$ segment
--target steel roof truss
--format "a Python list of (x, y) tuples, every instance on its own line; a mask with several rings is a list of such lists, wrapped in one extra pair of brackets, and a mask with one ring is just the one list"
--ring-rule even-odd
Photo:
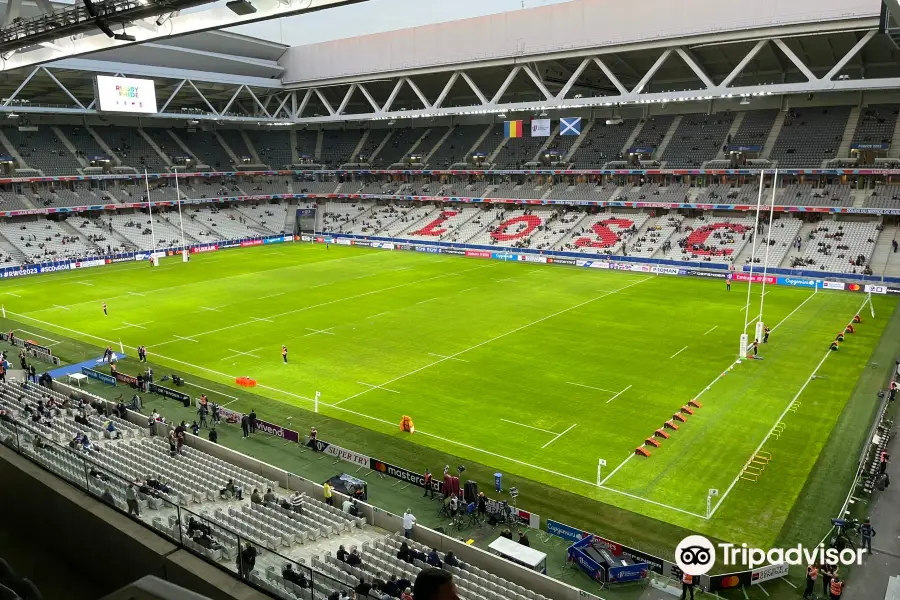
[(611, 70), (607, 66), (603, 60), (599, 57), (592, 57), (595, 63), (603, 72), (610, 81), (617, 89), (621, 95), (626, 95), (628, 91)]
[(374, 99), (368, 90), (363, 84), (359, 84), (359, 89), (362, 94), (375, 111), (378, 113), (382, 112), (382, 109)]
[(263, 103), (262, 104), (256, 95), (250, 88), (245, 85), (244, 87), (259, 108), (266, 117), (271, 118), (273, 117), (268, 111)]
[(524, 65), (521, 67), (531, 79), (534, 83), (538, 89), (543, 95), (545, 99), (549, 100), (555, 98), (548, 90), (545, 85), (528, 65)]
[(719, 86), (722, 87), (728, 87), (755, 57), (759, 52), (768, 42), (767, 40), (763, 39), (757, 42), (726, 77)]
[(459, 72), (454, 71), (437, 98), (433, 105), (433, 108), (440, 108), (447, 96), (459, 77)]
[(657, 59), (655, 62), (632, 91), (633, 94), (640, 94), (652, 78), (671, 55), (672, 51), (672, 48), (667, 48)]
[(779, 38), (773, 38), (773, 42), (805, 77), (811, 82), (815, 81), (818, 79), (799, 57)]
[(211, 112), (216, 115), (220, 115), (220, 113), (214, 109), (212, 105), (206, 97), (196, 86), (191, 80), (186, 81), (191, 87), (200, 97), (205, 103)]
[(431, 103), (427, 99), (421, 91), (419, 87), (408, 77), (404, 78), (406, 83), (414, 92), (422, 103), (425, 108), (428, 109), (432, 107)]
[[(516, 65), (512, 69), (492, 99), (490, 104), (494, 105), (498, 104), (501, 98), (515, 78), (521, 68), (520, 66)], [(473, 90), (476, 89), (467, 75), (464, 71), (460, 73), (465, 80), (473, 87)], [(480, 93), (476, 92), (484, 105), (488, 104), (487, 100)]]
[(396, 83), (383, 107), (382, 108), (382, 112), (386, 112), (390, 110), (405, 81), (402, 77)]
[(313, 88), (314, 92), (325, 108), (331, 116), (335, 116), (335, 111), (329, 102), (322, 93), (319, 88)]
[(836, 64), (822, 79), (829, 81), (839, 74), (842, 69), (846, 66), (848, 62), (862, 50), (875, 36), (877, 32), (876, 30), (869, 30)]
[(300, 119), (303, 113), (307, 107), (313, 93), (311, 89), (308, 89), (304, 95), (298, 106), (297, 101), (297, 97), (296, 92), (293, 92), (292, 106), (294, 107), (293, 116), (294, 119)]
[(180, 91), (184, 85), (188, 81), (183, 78), (170, 95), (169, 97), (163, 105), (159, 110), (159, 112), (164, 112), (171, 102)]
[(715, 86), (712, 81), (701, 66), (697, 62), (690, 52), (681, 47), (680, 47), (675, 50), (688, 66), (702, 82), (707, 89), (711, 89)]
[[(240, 85), (234, 92), (232, 96), (221, 111), (224, 114), (228, 112), (230, 108), (237, 98), (242, 89), (246, 86)], [(192, 86), (193, 88), (193, 82), (188, 81)]]
[(10, 96), (3, 101), (3, 106), (8, 106), (18, 95), (31, 80), (41, 69), (41, 67), (35, 67)]
[(563, 99), (568, 94), (591, 60), (589, 56), (588, 58), (583, 59), (577, 68), (571, 75), (558, 94), (557, 93), (556, 99)]
[[(482, 105), (488, 104), (488, 101), (482, 92), (474, 82), (464, 70), (459, 73), (476, 95), (480, 101)], [(511, 79), (507, 79), (504, 85), (508, 86)], [(500, 94), (505, 91), (505, 87), (502, 87), (500, 92), (497, 93)], [(514, 67), (514, 71), (517, 71), (518, 67)]]

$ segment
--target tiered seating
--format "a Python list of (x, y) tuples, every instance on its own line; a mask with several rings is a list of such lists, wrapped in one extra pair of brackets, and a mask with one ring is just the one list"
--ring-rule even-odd
[(744, 117), (738, 130), (732, 138), (730, 145), (735, 146), (756, 146), (763, 147), (779, 113), (777, 109), (766, 110), (756, 110), (744, 112)]
[(570, 162), (573, 168), (595, 168), (604, 164), (609, 161), (618, 159), (627, 141), (635, 128), (639, 124), (639, 120), (629, 119), (618, 125), (605, 125), (605, 121), (596, 121), (586, 134), (584, 139), (574, 153)]
[(318, 131), (314, 130), (305, 129), (296, 131), (297, 148), (298, 156), (301, 161), (309, 162), (310, 160), (314, 160), (318, 135)]
[(632, 145), (634, 147), (658, 148), (663, 139), (666, 135), (674, 120), (674, 115), (659, 115), (645, 120)]
[(756, 204), (758, 200), (758, 185), (753, 185), (749, 184), (736, 188), (726, 184), (715, 184), (703, 189), (697, 197), (696, 202), (702, 204)]
[(883, 208), (896, 209), (900, 208), (900, 186), (880, 183), (877, 183), (870, 196), (866, 198), (865, 206), (869, 208)]
[(0, 233), (26, 257), (26, 263), (37, 263), (57, 260), (81, 258), (99, 253), (99, 249), (80, 238), (69, 234), (52, 221), (41, 220), (37, 221), (19, 222), (13, 223), (6, 221), (0, 222)]
[[(754, 265), (772, 268), (777, 268), (790, 250), (797, 238), (802, 225), (802, 220), (787, 217), (783, 217), (773, 221), (771, 233), (764, 228), (763, 233), (754, 237), (754, 244), (756, 245)], [(766, 255), (766, 243), (769, 239), (768, 261)], [(747, 255), (746, 264), (751, 264), (751, 255)]]
[(613, 254), (619, 252), (633, 235), (641, 228), (648, 218), (647, 213), (625, 213), (605, 211), (591, 215), (580, 223), (576, 229), (571, 231), (564, 238), (560, 246), (561, 250), (591, 254)]
[(108, 248), (115, 252), (124, 252), (129, 250), (128, 245), (114, 237), (109, 231), (109, 227), (100, 217), (95, 221), (87, 219), (80, 219), (72, 218), (69, 224), (79, 230), (79, 232), (89, 240), (102, 248)]
[[(483, 153), (485, 156), (485, 160), (490, 157), (493, 152), (504, 139), (504, 126), (502, 123), (493, 125), (490, 131), (474, 151), (476, 153)], [(464, 149), (461, 151), (465, 152), (469, 149)], [(481, 132), (485, 131), (482, 127)]]
[(169, 130), (155, 127), (147, 127), (143, 129), (165, 155), (171, 160), (173, 156), (182, 156), (186, 154), (184, 150), (178, 145), (169, 133)]
[(150, 173), (161, 173), (166, 172), (167, 166), (165, 162), (140, 133), (136, 128), (112, 125), (104, 127), (98, 127), (94, 129), (120, 159), (123, 165), (132, 166), (142, 173), (145, 169)]
[[(347, 130), (325, 130), (323, 134), (323, 144), (321, 152), (321, 163), (330, 168), (337, 168), (341, 165), (350, 162), (352, 154), (359, 142), (362, 132), (360, 129), (351, 129)], [(315, 141), (313, 141), (313, 151), (315, 147)]]
[(408, 155), (411, 147), (425, 131), (425, 129), (419, 128), (396, 128), (393, 132), (390, 138), (375, 160), (373, 165), (382, 168), (387, 168), (394, 164), (399, 162)]
[(830, 107), (828, 108), (792, 109), (785, 114), (784, 123), (769, 158), (777, 163), (778, 168), (819, 168), (824, 161), (835, 157), (848, 119), (850, 110), (846, 107)]
[(243, 193), (254, 196), (263, 195), (280, 195), (293, 193), (290, 178), (286, 177), (272, 177), (260, 178), (259, 177), (251, 179), (242, 178), (237, 186)]
[(58, 187), (49, 189), (52, 191), (42, 193), (40, 197), (50, 201), (50, 206), (82, 206), (95, 204), (101, 200), (85, 187), (77, 188), (77, 192), (66, 188)]
[(516, 247), (523, 248), (530, 247), (530, 237), (536, 233), (542, 224), (545, 213), (535, 214), (525, 209), (495, 209), (495, 218), (486, 229), (467, 242), (474, 245), (494, 245), (506, 247)]
[(217, 131), (222, 139), (239, 161), (247, 160), (251, 163), (255, 162), (249, 149), (239, 130), (221, 129)]
[(547, 138), (526, 136), (518, 138), (509, 138), (495, 158), (494, 163), (495, 168), (506, 169), (517, 169), (524, 168), (525, 164), (531, 162), (541, 147), (547, 142)]
[(713, 216), (708, 217), (702, 216), (689, 223), (685, 224), (681, 230), (685, 232), (677, 242), (678, 247), (674, 248), (670, 256), (674, 259), (723, 263), (732, 263), (742, 249), (753, 229), (754, 219), (750, 217), (734, 218), (721, 218)]
[(289, 132), (281, 130), (273, 130), (247, 129), (246, 133), (263, 163), (276, 170), (286, 168), (293, 162)]
[[(462, 230), (471, 219), (481, 211), (479, 207), (463, 206), (442, 209), (431, 221), (426, 220), (418, 224), (416, 229), (408, 230), (402, 234), (402, 238), (407, 239), (431, 241), (454, 242), (465, 241), (461, 238)], [(469, 238), (478, 231), (474, 230), (467, 234)]]
[(614, 183), (601, 184), (593, 182), (586, 182), (569, 185), (563, 183), (554, 185), (550, 191), (548, 198), (555, 200), (574, 200), (609, 201), (619, 187)]
[[(236, 204), (233, 209), (237, 212), (253, 220), (260, 227), (263, 232), (280, 233), (284, 230), (284, 227), (287, 211), (297, 208), (287, 204), (279, 204), (271, 203), (269, 204), (255, 204), (251, 205), (241, 204)], [(223, 211), (226, 217), (228, 213)], [(247, 224), (252, 227), (254, 224)]]
[(685, 218), (680, 215), (671, 215), (659, 219), (645, 231), (629, 238), (626, 251), (627, 256), (650, 258), (660, 250), (667, 256), (670, 251), (670, 237), (679, 230)]
[[(130, 215), (122, 214), (114, 214), (109, 216), (115, 230), (140, 249), (153, 249), (150, 222), (149, 216), (140, 213), (135, 213)], [(174, 227), (154, 214), (153, 228), (156, 241), (156, 248), (176, 247), (181, 246), (181, 234), (179, 229)]]
[[(456, 163), (467, 163), (469, 158), (466, 154), (473, 146), (485, 129), (486, 125), (456, 125), (453, 131), (434, 153), (428, 162), (428, 166), (433, 169), (445, 169)], [(423, 152), (427, 153), (440, 138), (436, 138), (428, 144), (423, 144)]]
[[(776, 204), (780, 205), (803, 206), (852, 206), (853, 199), (849, 185), (835, 184), (829, 184), (819, 188), (814, 188), (812, 184), (791, 184), (785, 187), (781, 193), (776, 193)], [(763, 203), (768, 202), (764, 196)]]
[(48, 176), (55, 175), (76, 175), (80, 173), (81, 165), (76, 158), (58, 138), (50, 127), (42, 126), (36, 131), (21, 132), (17, 127), (3, 127), (3, 132), (21, 156), (31, 168), (38, 169)]
[(331, 194), (336, 192), (339, 183), (334, 181), (317, 181), (307, 177), (302, 179), (295, 179), (292, 183), (292, 189), (294, 194), (306, 194), (310, 193), (325, 194)]
[(192, 132), (188, 130), (180, 130), (177, 135), (198, 159), (200, 163), (210, 166), (215, 170), (230, 170), (232, 165), (231, 159), (212, 132), (198, 129)]
[[(443, 566), (454, 575), (458, 590), (461, 597), (470, 600), (550, 600), (542, 595), (472, 565), (461, 563), (459, 567)], [(376, 541), (370, 550), (364, 543), (365, 553), (363, 557), (365, 565), (367, 556), (377, 559), (386, 566), (397, 565), (395, 561), (389, 561), (386, 557), (395, 557), (403, 542), (407, 543), (410, 548), (427, 554), (431, 549), (415, 541), (402, 539), (397, 536), (392, 535), (385, 538), (383, 544)], [(424, 568), (424, 563), (418, 562), (414, 565), (419, 568)], [(446, 556), (442, 553), (438, 553), (442, 561)]]
[(684, 115), (661, 159), (666, 168), (700, 168), (706, 161), (714, 158), (717, 154), (728, 134), (734, 117), (733, 113), (718, 113), (711, 115)]
[(803, 257), (795, 259), (791, 267), (830, 272), (853, 273), (863, 273), (867, 268), (875, 247), (879, 231), (879, 224), (875, 222), (863, 222), (826, 220), (810, 234), (810, 238), (802, 243), (807, 247)]
[(351, 202), (328, 201), (325, 206), (325, 210), (323, 216), (323, 227), (325, 231), (338, 233), (345, 232), (345, 227), (349, 226), (351, 222), (363, 214), (372, 207), (370, 205), (359, 202), (349, 203)]
[(580, 221), (584, 218), (585, 213), (576, 209), (568, 210), (559, 208), (557, 209), (537, 209), (533, 212), (543, 218), (543, 225), (539, 227), (531, 237), (529, 247), (540, 250), (546, 250), (553, 249), (568, 232)]
[[(900, 110), (897, 105), (875, 105), (861, 110), (852, 144), (891, 144)], [(864, 165), (866, 162), (858, 162), (857, 165)]]
[(89, 161), (92, 156), (104, 156), (108, 153), (103, 150), (94, 137), (84, 127), (69, 125), (57, 125), (60, 130), (72, 144), (81, 157), (85, 158)]
[(355, 234), (361, 234), (376, 235), (383, 230), (396, 221), (408, 215), (414, 208), (413, 206), (389, 204), (377, 208), (370, 213), (365, 214), (361, 219), (358, 219), (345, 228), (345, 232)]
[(441, 213), (440, 209), (430, 205), (418, 205), (412, 207), (409, 211), (381, 231), (379, 235), (387, 237), (401, 237), (403, 233), (410, 230), (414, 231), (418, 230), (423, 226), (429, 223)]

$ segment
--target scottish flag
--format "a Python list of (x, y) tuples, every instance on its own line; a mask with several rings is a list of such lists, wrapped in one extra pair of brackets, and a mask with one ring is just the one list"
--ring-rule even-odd
[(581, 134), (582, 125), (581, 124), (581, 117), (560, 118), (560, 131), (559, 135), (564, 136), (577, 136)]

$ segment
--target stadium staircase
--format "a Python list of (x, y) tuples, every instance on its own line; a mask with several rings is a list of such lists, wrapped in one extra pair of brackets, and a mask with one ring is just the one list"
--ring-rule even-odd
[(490, 153), (486, 159), (486, 164), (492, 165), (497, 158), (501, 151), (505, 146), (510, 138), (503, 137), (498, 144), (494, 150)]
[(86, 159), (78, 156), (77, 150), (70, 140), (65, 136), (61, 129), (57, 126), (54, 125), (50, 127), (54, 134), (62, 144), (73, 156), (76, 161), (83, 167), (87, 166), (87, 162)]
[(99, 247), (97, 244), (90, 240), (80, 231), (66, 220), (62, 220), (57, 223), (62, 231), (67, 235), (74, 236), (80, 239), (83, 244), (91, 248)]
[(0, 233), (0, 250), (3, 250), (0, 253), (4, 256), (8, 255), (13, 257), (13, 258), (18, 264), (22, 264), (25, 262), (26, 258), (25, 254), (9, 241), (4, 234)]
[[(255, 147), (250, 138), (245, 130), (241, 129), (239, 132), (255, 164), (264, 164), (257, 152)], [(269, 166), (271, 169), (272, 167), (270, 164)], [(276, 168), (278, 168), (276, 164)]]
[(888, 153), (888, 157), (895, 158), (900, 158), (900, 126), (896, 126), (894, 131), (891, 142), (891, 147)]
[(219, 133), (218, 131), (214, 130), (211, 132), (214, 137), (219, 145), (224, 149), (230, 160), (232, 165), (240, 165), (241, 161), (235, 154), (232, 148), (230, 147)]
[(541, 156), (554, 141), (559, 134), (560, 128), (558, 123), (553, 129), (550, 134), (532, 158), (531, 162), (539, 163)]
[(853, 198), (853, 202), (852, 206), (856, 208), (860, 208), (865, 206), (865, 202), (869, 197), (868, 191), (864, 189), (856, 189), (851, 191)]
[(141, 127), (138, 128), (138, 133), (168, 167), (172, 167), (172, 163), (169, 156), (160, 148), (152, 137)]
[(772, 128), (769, 133), (764, 144), (760, 157), (764, 159), (769, 159), (770, 156), (783, 127), (786, 114), (783, 110), (778, 112)]
[(568, 151), (563, 158), (563, 162), (570, 163), (576, 152), (586, 138), (587, 140), (590, 132), (594, 125), (595, 121), (593, 120), (588, 120), (586, 124), (584, 125), (581, 133), (570, 147)]
[(0, 128), (0, 142), (11, 157), (13, 157), (21, 168), (28, 168), (27, 164), (14, 146), (9, 140)]
[[(422, 162), (427, 166), (430, 160), (435, 153), (447, 140), (453, 133), (455, 128), (453, 127), (448, 127), (447, 130), (435, 144), (424, 154)], [(421, 139), (419, 144), (422, 144)]]
[(784, 257), (779, 266), (781, 268), (789, 268), (793, 259), (805, 256), (806, 254), (807, 245), (810, 243), (809, 238), (810, 233), (814, 231), (820, 224), (818, 223), (804, 223), (801, 228), (798, 234), (801, 237), (802, 243), (801, 249), (798, 251), (796, 247), (792, 247)]
[[(622, 148), (619, 150), (623, 153), (626, 153), (628, 149), (634, 146), (635, 141), (638, 137), (643, 127), (643, 120), (637, 124), (631, 132)], [(585, 137), (583, 132), (581, 137)]]
[(106, 155), (110, 157), (117, 166), (122, 166), (123, 164), (120, 158), (113, 152), (111, 148), (95, 129), (85, 123), (84, 127), (87, 132), (91, 135), (102, 149)]
[[(180, 137), (171, 129), (166, 129), (167, 132), (175, 142), (182, 152), (189, 156), (193, 158), (198, 168), (200, 167), (202, 162), (197, 157), (190, 149)], [(205, 165), (208, 167), (210, 165)]]
[(898, 235), (898, 230), (895, 228), (889, 231), (885, 230), (876, 240), (875, 248), (872, 257), (869, 261), (873, 272), (878, 273), (883, 273), (887, 277), (900, 277), (900, 252), (893, 253), (891, 241), (897, 239), (900, 244), (900, 235)]
[(741, 126), (747, 113), (742, 111), (736, 114), (731, 126), (716, 155), (715, 160), (722, 160), (726, 159), (725, 149), (727, 145), (726, 140), (734, 139)]
[[(467, 152), (465, 156), (468, 157), (472, 156), (481, 146), (492, 132), (493, 130), (493, 125), (487, 125), (483, 133), (479, 136), (477, 140)], [(485, 161), (489, 163), (491, 161)], [(497, 151), (499, 152), (499, 147)]]
[(683, 115), (678, 115), (673, 120), (669, 128), (654, 152), (654, 159), (661, 161), (666, 149), (672, 140), (680, 125), (683, 119)]
[[(850, 114), (845, 127), (842, 138), (841, 143), (838, 148), (836, 155), (837, 158), (844, 158), (850, 156), (850, 149), (859, 121), (859, 116), (860, 110), (858, 106), (852, 106)], [(823, 161), (824, 165), (831, 160)]]

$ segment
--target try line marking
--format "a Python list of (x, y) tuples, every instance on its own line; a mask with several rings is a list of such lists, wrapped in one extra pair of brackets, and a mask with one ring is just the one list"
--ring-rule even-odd
[(359, 381), (357, 381), (357, 383), (364, 386), (368, 386), (371, 389), (377, 388), (386, 391), (397, 394), (400, 394), (400, 392), (381, 386), (367, 383)]
[[(751, 455), (751, 460), (761, 449), (769, 439), (772, 433), (796, 401), (808, 386), (832, 352), (833, 351), (829, 349), (810, 374), (799, 390), (793, 397), (780, 415), (776, 420), (771, 429), (767, 432)], [(710, 513), (710, 518), (713, 516), (728, 496), (739, 480), (746, 464), (741, 469)], [(854, 314), (855, 315), (860, 313), (868, 301), (868, 297)]]
[[(517, 332), (547, 320), (587, 305), (608, 296), (653, 279), (655, 277), (647, 277), (617, 289), (561, 310), (501, 334), (441, 359), (437, 360), (387, 381), (381, 385), (387, 385), (410, 376), (448, 360), (458, 357), (460, 355), (476, 349)], [(360, 396), (372, 390), (369, 389), (347, 397), (333, 404), (332, 406), (337, 406), (347, 401)]]
[(557, 432), (552, 431), (532, 426), (514, 421), (509, 420), (502, 418), (499, 420), (509, 423), (523, 427), (546, 433), (553, 435), (557, 435)]
[(707, 335), (713, 331), (718, 328), (718, 325), (714, 326), (702, 335)]
[(674, 358), (675, 357), (688, 348), (688, 346), (686, 346), (684, 347), (671, 356), (670, 355), (670, 359)]
[(563, 432), (558, 434), (551, 440), (542, 446), (541, 448), (544, 449), (556, 441), (561, 437), (570, 431), (575, 427), (576, 427), (577, 423), (572, 425)]
[(607, 393), (614, 394), (611, 398), (606, 401), (606, 403), (609, 403), (631, 388), (633, 384), (628, 386), (622, 390), (618, 392), (601, 388), (578, 383), (572, 382), (565, 382), (571, 385), (585, 388)]
[(21, 329), (15, 329), (15, 330), (26, 334), (30, 336), (43, 339), (51, 342), (51, 345), (56, 345), (62, 343), (61, 341), (55, 340), (42, 335), (31, 332)]
[[(635, 457), (635, 453), (630, 453), (626, 459), (624, 460), (600, 482), (600, 488), (607, 489), (613, 491), (618, 491), (611, 488), (605, 487), (605, 483), (633, 458)], [(772, 328), (772, 332), (784, 323), (814, 296), (815, 294), (811, 294), (781, 321)], [(712, 388), (712, 386), (716, 383), (728, 372), (728, 367), (710, 383), (706, 387), (693, 397), (693, 399), (698, 399)], [(671, 508), (678, 511), (696, 516), (701, 516), (693, 513), (672, 507)], [(736, 359), (729, 367), (729, 368), (734, 366), (739, 362)], [(706, 519), (709, 517), (701, 517), (702, 518)], [(721, 499), (718, 503), (721, 504)]]
[(630, 389), (632, 386), (631, 384), (624, 389), (616, 394), (605, 403), (609, 403), (611, 402), (619, 396)]

